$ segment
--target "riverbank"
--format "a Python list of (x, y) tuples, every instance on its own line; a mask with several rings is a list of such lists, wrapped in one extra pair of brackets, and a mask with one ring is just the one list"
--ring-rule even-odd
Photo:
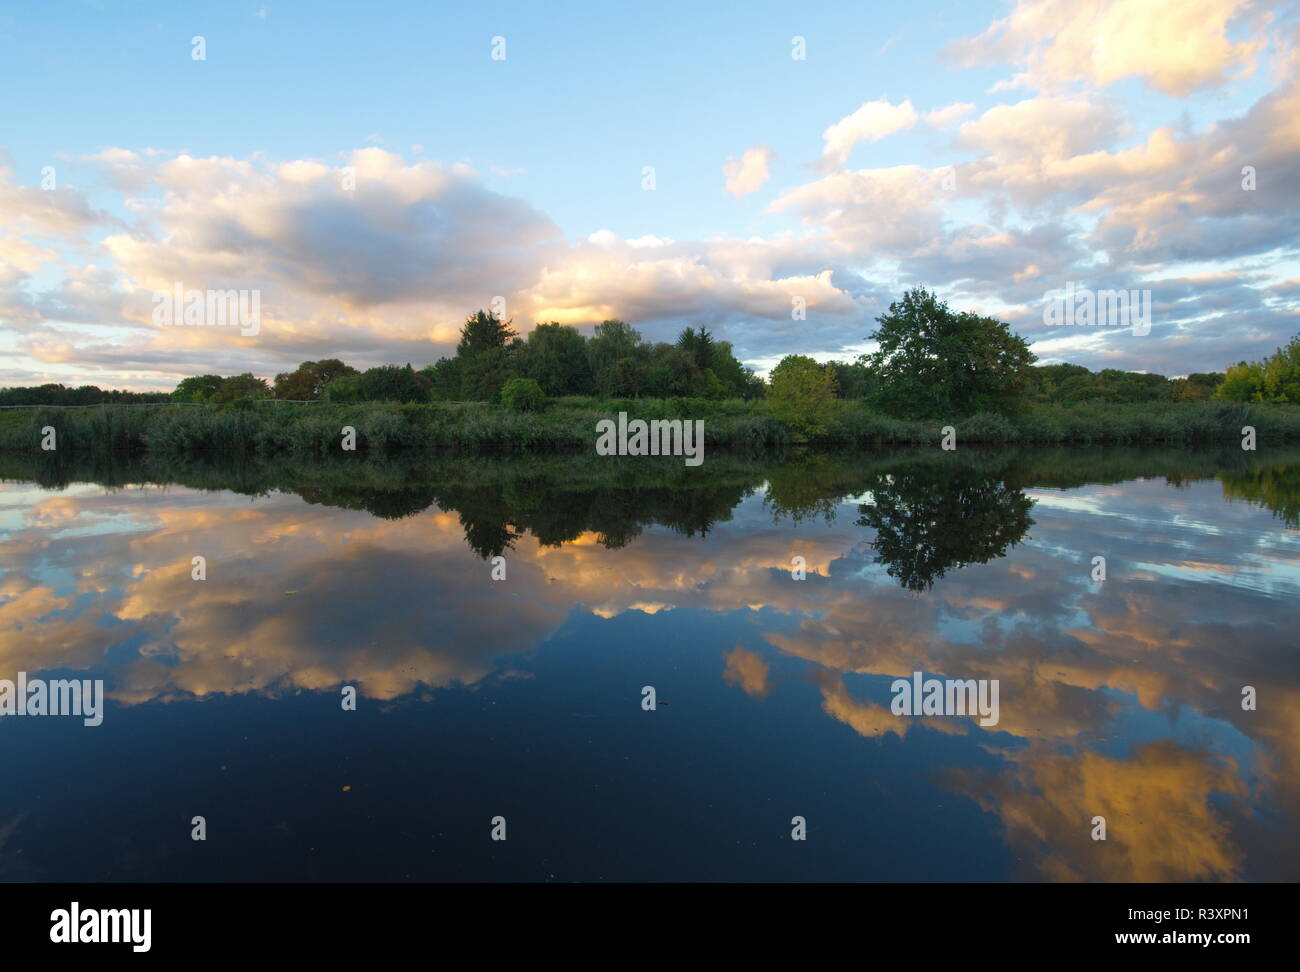
[[(706, 451), (761, 453), (797, 444), (797, 436), (761, 402), (678, 399), (599, 400), (576, 398), (553, 400), (544, 411), (519, 413), (490, 404), (304, 404), (251, 400), (230, 405), (177, 405), (15, 409), (0, 412), (0, 450), (41, 451), (44, 428), (54, 428), (57, 450), (98, 453), (121, 452), (158, 455), (219, 454), (250, 456), (322, 456), (342, 451), (344, 427), (356, 429), (356, 452), (384, 454), (414, 451), (497, 454), (595, 451), (598, 422), (626, 411), (630, 418), (703, 420)], [(888, 445), (938, 445), (945, 425), (955, 426), (957, 444), (1196, 444), (1241, 442), (1243, 426), (1254, 427), (1258, 443), (1300, 442), (1300, 406), (1216, 402), (1125, 405), (1040, 405), (1014, 417), (986, 413), (950, 420), (898, 419), (872, 411), (855, 402), (839, 401), (810, 446), (835, 449)]]

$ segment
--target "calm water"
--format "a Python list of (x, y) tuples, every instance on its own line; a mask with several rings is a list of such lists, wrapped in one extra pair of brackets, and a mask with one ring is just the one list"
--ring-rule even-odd
[[(905, 452), (768, 462), (713, 457), (697, 470), (673, 462), (578, 459), (409, 465), (8, 467), (0, 487), (0, 676), (103, 678), (108, 696), (102, 726), (67, 717), (0, 717), (0, 880), (1070, 880), (1211, 881), (1300, 879), (1300, 454), (1099, 450), (936, 454)], [(890, 684), (912, 674), (999, 680), (1000, 721), (892, 714)], [(357, 711), (341, 709), (341, 686), (357, 686)], [(807, 841), (790, 840), (793, 816), (807, 818)], [(206, 817), (207, 841), (190, 840), (193, 816)], [(507, 841), (491, 840), (492, 817), (506, 818)], [(655, 686), (659, 708), (642, 709), (642, 686)], [(191, 579), (193, 557), (206, 557), (207, 580)], [(1096, 815), (1107, 818), (1107, 840), (1091, 839)], [(1091, 578), (1095, 556), (1107, 558), (1104, 584)], [(1242, 687), (1255, 688), (1258, 708), (1242, 710)], [(806, 580), (792, 578), (793, 557), (805, 558)], [(491, 579), (495, 556), (504, 556), (506, 579)]]

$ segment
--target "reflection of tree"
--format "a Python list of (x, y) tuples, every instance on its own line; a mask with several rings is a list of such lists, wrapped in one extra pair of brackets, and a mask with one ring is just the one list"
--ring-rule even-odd
[(304, 487), (296, 491), (308, 502), (341, 508), (363, 510), (383, 519), (400, 519), (416, 515), (427, 509), (434, 501), (433, 491), (426, 487), (412, 487), (397, 489), (380, 489), (341, 487)]
[(947, 467), (939, 470), (917, 465), (894, 475), (878, 475), (870, 488), (872, 503), (860, 505), (858, 525), (871, 527), (877, 534), (873, 544), (878, 562), (888, 564), (887, 573), (910, 591), (926, 591), (949, 570), (998, 558), (1023, 538), (1033, 521), (1028, 515), (1033, 502), (1016, 488), (966, 469)]
[(820, 454), (811, 454), (773, 468), (769, 473), (764, 505), (771, 510), (775, 521), (788, 518), (795, 522), (820, 518), (829, 523), (833, 521), (840, 498), (851, 493), (856, 482), (843, 464)]
[(514, 541), (522, 534), (513, 530), (504, 522), (485, 519), (475, 519), (463, 512), (459, 518), (465, 530), (466, 541), (472, 550), (485, 560), (502, 554), (513, 547)]
[(1220, 474), (1225, 496), (1234, 499), (1243, 499), (1266, 507), (1291, 528), (1300, 528), (1300, 465), (1277, 465), (1254, 468), (1240, 472)]
[(442, 509), (458, 511), (470, 547), (485, 559), (508, 550), (525, 530), (544, 546), (560, 546), (588, 532), (596, 532), (602, 545), (613, 550), (627, 545), (648, 525), (662, 525), (688, 536), (706, 535), (715, 523), (727, 519), (749, 488), (727, 485), (678, 489), (655, 487), (611, 485), (576, 489), (539, 481), (527, 483), (515, 482), (500, 486), (453, 487), (440, 489), (436, 500)]

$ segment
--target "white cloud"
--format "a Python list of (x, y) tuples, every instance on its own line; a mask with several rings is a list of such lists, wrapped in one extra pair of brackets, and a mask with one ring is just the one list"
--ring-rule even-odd
[(769, 165), (775, 153), (768, 147), (755, 147), (747, 149), (740, 160), (730, 159), (723, 165), (723, 172), (726, 179), (725, 190), (737, 198), (755, 191), (765, 183), (769, 176)]
[[(1028, 83), (1041, 88), (1081, 80), (1100, 86), (1135, 76), (1157, 90), (1179, 98), (1198, 88), (1218, 85), (1252, 70), (1255, 57), (1266, 44), (1262, 29), (1272, 17), (1266, 5), (1244, 0), (1019, 0), (1013, 11), (978, 36), (954, 43), (948, 52), (960, 65), (971, 66), (1010, 62), (1026, 65), (1025, 75), (997, 85), (996, 90)], [(1248, 20), (1255, 36), (1241, 40), (1229, 39), (1229, 28)]]
[(918, 116), (909, 98), (897, 106), (883, 99), (864, 103), (856, 111), (828, 127), (823, 133), (824, 147), (822, 155), (824, 162), (837, 166), (843, 165), (854, 146), (865, 140), (878, 141), (891, 134), (909, 129), (916, 123)]
[(939, 129), (950, 127), (974, 111), (975, 105), (971, 103), (954, 103), (929, 112), (924, 115), (925, 122), (932, 127)]

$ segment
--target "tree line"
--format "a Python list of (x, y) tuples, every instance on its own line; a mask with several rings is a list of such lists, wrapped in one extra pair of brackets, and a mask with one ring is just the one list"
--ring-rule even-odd
[[(1106, 369), (1096, 372), (1074, 363), (1039, 366), (1025, 341), (998, 319), (953, 309), (927, 289), (917, 287), (892, 303), (870, 336), (879, 350), (850, 361), (820, 363), (804, 355), (785, 356), (765, 382), (736, 358), (731, 343), (715, 339), (706, 326), (683, 328), (675, 342), (647, 342), (636, 328), (620, 320), (604, 320), (589, 337), (572, 326), (543, 322), (523, 337), (497, 315), (480, 310), (465, 320), (454, 355), (417, 370), (410, 365), (383, 365), (362, 371), (334, 358), (307, 362), (268, 381), (248, 373), (231, 376), (210, 374), (184, 378), (170, 396), (171, 401), (217, 403), (254, 399), (343, 402), (497, 401), (518, 409), (538, 408), (550, 397), (767, 399), (778, 414), (809, 417), (810, 429), (835, 400), (853, 400), (890, 415), (920, 418), (1021, 411), (1037, 403), (1070, 405), (1084, 403), (1131, 404), (1202, 401), (1214, 398), (1246, 402), (1300, 402), (1300, 335), (1263, 362), (1236, 364), (1223, 373), (1197, 373), (1173, 379), (1157, 374)], [(167, 400), (163, 395), (47, 385), (0, 390), (0, 404), (80, 404)]]
[(136, 392), (105, 389), (92, 385), (69, 387), (59, 383), (47, 383), (42, 385), (0, 388), (0, 406), (30, 406), (34, 405), (81, 406), (104, 404), (155, 404), (172, 400), (167, 392)]

